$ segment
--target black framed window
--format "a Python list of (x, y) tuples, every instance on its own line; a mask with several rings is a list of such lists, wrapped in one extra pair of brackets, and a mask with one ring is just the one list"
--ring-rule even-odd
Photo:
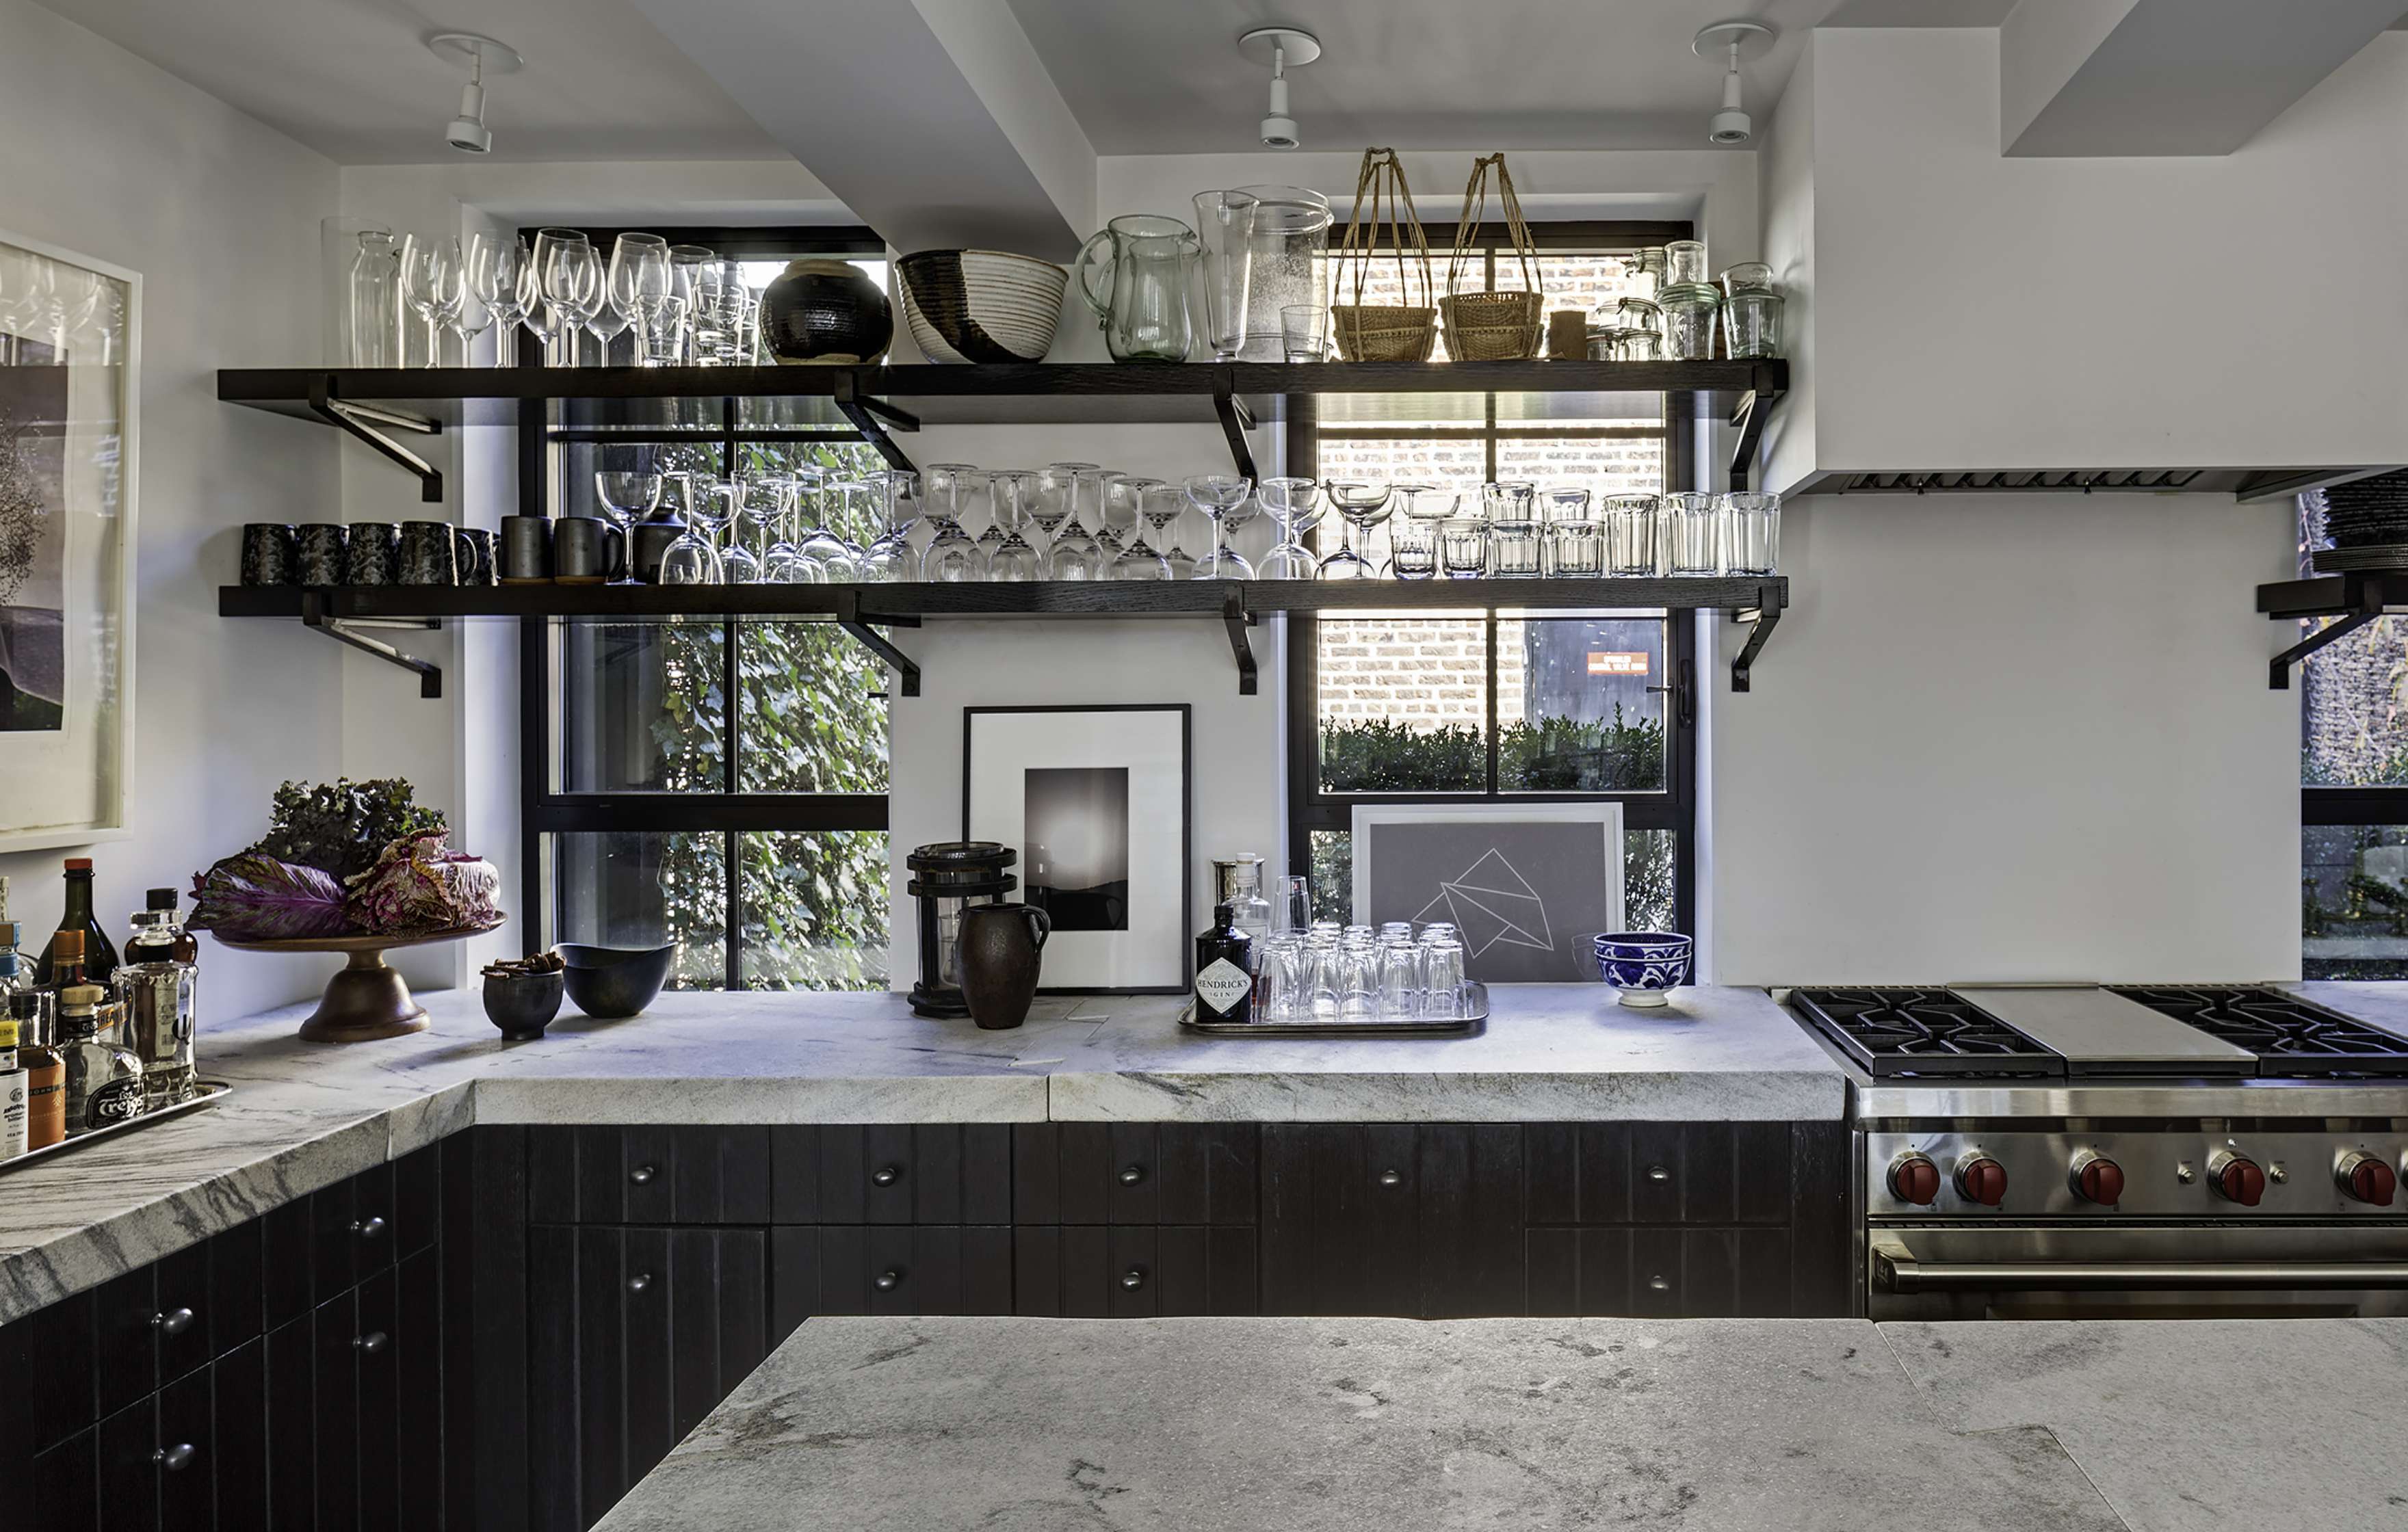
[[(1625, 823), (1626, 919), (1635, 928), (1694, 929), (1695, 625), (1685, 613), (1619, 609), (1532, 613), (1478, 606), (1473, 584), (1461, 612), (1293, 614), (1288, 618), (1290, 866), (1310, 869), (1322, 916), (1346, 919), (1351, 896), (1352, 810), (1365, 805), (1618, 801)], [(1426, 483), (1475, 502), (1484, 482), (1502, 480), (1588, 488), (1594, 494), (1661, 492), (1694, 482), (1689, 401), (1659, 394), (1632, 395), (1603, 416), (1546, 414), (1549, 402), (1434, 394), (1414, 417), (1398, 416), (1395, 398), (1291, 400), (1287, 471), (1321, 479)], [(1534, 225), (1547, 308), (1607, 309), (1638, 289), (1622, 258), (1627, 251), (1691, 235), (1686, 222)], [(1500, 229), (1483, 227), (1468, 279), (1494, 291), (1525, 288), (1528, 280)], [(1394, 265), (1365, 287), (1369, 301), (1394, 301)], [(1365, 551), (1384, 562), (1385, 529), (1372, 529)], [(1340, 534), (1333, 516), (1316, 533), (1326, 548)], [(1453, 229), (1430, 229), (1434, 251), (1452, 246)]]
[[(885, 988), (888, 958), (887, 723), (882, 672), (834, 624), (809, 622), (565, 620), (526, 622), (522, 628), (523, 808), (528, 908), (545, 912), (543, 938), (626, 946), (680, 944), (673, 985), (690, 988)], [(883, 465), (856, 432), (809, 419), (809, 401), (731, 399), (584, 402), (550, 416), (535, 406), (520, 427), (521, 511), (530, 514), (592, 514), (596, 470), (767, 471), (808, 465), (840, 484)], [(885, 281), (884, 245), (867, 229), (655, 229), (740, 262), (756, 292), (799, 254), (846, 256)], [(824, 494), (814, 519), (854, 537), (875, 536), (867, 495)], [(618, 230), (588, 231), (606, 255)]]

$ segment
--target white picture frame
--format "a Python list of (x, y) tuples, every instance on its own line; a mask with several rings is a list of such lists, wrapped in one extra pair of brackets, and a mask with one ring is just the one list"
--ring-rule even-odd
[[(964, 709), (964, 838), (1006, 844), (1017, 853), (1018, 899), (1047, 909), (1054, 924), (1042, 952), (1039, 994), (1185, 994), (1191, 978), (1194, 920), (1190, 802), (1192, 707), (1187, 704), (968, 707)], [(1050, 846), (1041, 821), (1051, 819), (1080, 846)]]
[(1487, 983), (1593, 981), (1598, 978), (1591, 936), (1622, 929), (1625, 913), (1623, 811), (1618, 802), (1363, 806), (1352, 811), (1352, 908), (1356, 924), (1445, 920), (1456, 925), (1464, 944), (1467, 977)]
[[(0, 853), (74, 847), (128, 838), (136, 707), (136, 628), (133, 594), (138, 520), (142, 277), (132, 270), (0, 228), (0, 541), (14, 524), (21, 541), (1, 549), (0, 617), (0, 646), (15, 653), (0, 732)], [(10, 522), (6, 486), (38, 484), (39, 530), (27, 541), (22, 516)], [(25, 618), (43, 613), (55, 619), (56, 658), (44, 654)], [(26, 701), (56, 710), (56, 722), (23, 722), (36, 710)], [(64, 393), (50, 401), (53, 375)], [(64, 405), (51, 419), (49, 402)]]

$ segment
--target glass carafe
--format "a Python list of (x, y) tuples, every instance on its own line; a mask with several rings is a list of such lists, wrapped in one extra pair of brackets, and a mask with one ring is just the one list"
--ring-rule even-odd
[(1245, 361), (1281, 362), (1285, 359), (1281, 312), (1283, 307), (1324, 304), (1325, 269), (1331, 216), (1327, 197), (1306, 188), (1279, 185), (1249, 185), (1237, 190), (1256, 201), (1252, 238), (1253, 256), (1249, 277), (1245, 333), (1239, 358)]
[(349, 330), (351, 340), (350, 365), (356, 367), (389, 367), (401, 365), (401, 320), (400, 270), (397, 248), (389, 230), (370, 229), (360, 232), (349, 279)]
[[(1189, 273), (1198, 247), (1193, 231), (1180, 220), (1152, 215), (1123, 215), (1085, 243), (1073, 267), (1080, 290), (1105, 329), (1108, 351), (1115, 361), (1185, 362), (1195, 344), (1189, 307)], [(1109, 245), (1109, 253), (1098, 257), (1098, 248)]]

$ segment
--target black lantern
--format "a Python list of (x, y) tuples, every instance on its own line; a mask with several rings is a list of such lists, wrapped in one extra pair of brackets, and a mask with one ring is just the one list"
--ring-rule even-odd
[(967, 841), (924, 845), (908, 855), (907, 867), (915, 874), (907, 890), (919, 903), (919, 978), (910, 994), (910, 1008), (921, 1016), (962, 1019), (969, 1014), (961, 984), (959, 939), (963, 911), (973, 903), (996, 903), (1018, 887), (1017, 877), (1005, 870), (1016, 862), (1017, 852), (996, 842)]

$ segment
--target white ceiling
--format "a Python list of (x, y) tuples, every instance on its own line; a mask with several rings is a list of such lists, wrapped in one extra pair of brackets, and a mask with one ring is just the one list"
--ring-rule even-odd
[(343, 164), (405, 164), (463, 158), (444, 144), (442, 129), (457, 109), (465, 70), (427, 51), (423, 38), (447, 30), (483, 33), (517, 49), (529, 62), (522, 74), (488, 82), (488, 119), (497, 161), (785, 158), (783, 151), (714, 83), (624, 0), (432, 0), (423, 7), (397, 0), (41, 0), (52, 9)]

